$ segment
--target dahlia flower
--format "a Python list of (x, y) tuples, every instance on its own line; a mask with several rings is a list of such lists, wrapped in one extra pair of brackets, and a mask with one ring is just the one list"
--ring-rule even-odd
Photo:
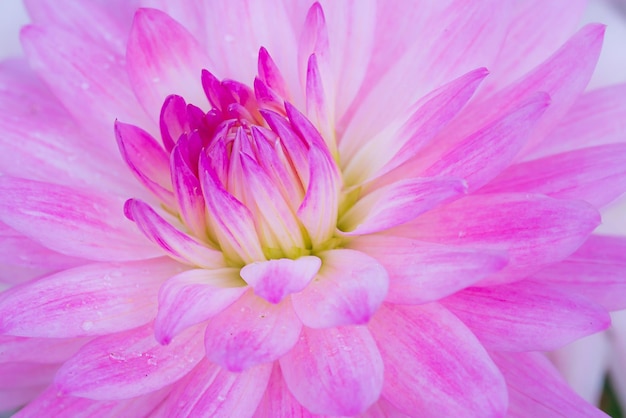
[(373, 1), (184, 1), (95, 2), (27, 0), (32, 23), (20, 34), (27, 62), (5, 62), (0, 69), (0, 172), (3, 291), (0, 295), (0, 409), (24, 406), (16, 416), (129, 416), (286, 417), (290, 416), (549, 417), (604, 416), (575, 394), (542, 354), (609, 326), (608, 309), (625, 308), (624, 279), (592, 275), (594, 262), (619, 267), (621, 239), (592, 235), (600, 220), (598, 209), (626, 191), (625, 149), (606, 103), (623, 98), (623, 88), (584, 93), (600, 51), (604, 27), (594, 23), (574, 32), (584, 1)]

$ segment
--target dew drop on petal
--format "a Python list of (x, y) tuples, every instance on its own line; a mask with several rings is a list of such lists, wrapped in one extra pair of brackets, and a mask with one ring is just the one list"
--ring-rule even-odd
[(125, 361), (125, 357), (121, 354), (113, 352), (111, 352), (110, 354), (109, 352), (109, 357), (111, 360), (118, 361)]

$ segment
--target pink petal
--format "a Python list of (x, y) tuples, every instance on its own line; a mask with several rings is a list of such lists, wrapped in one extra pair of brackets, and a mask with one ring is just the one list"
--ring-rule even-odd
[(410, 224), (411, 229), (402, 226), (392, 232), (426, 241), (509, 252), (509, 266), (488, 280), (492, 281), (508, 281), (525, 276), (545, 265), (562, 260), (578, 248), (586, 239), (599, 222), (599, 216), (595, 209), (583, 202), (557, 200), (539, 195), (525, 194), (494, 194), (490, 195), (469, 196), (440, 209), (426, 213)]
[(565, 383), (554, 368), (541, 353), (492, 353), (493, 358), (505, 377), (509, 391), (509, 405), (508, 416), (516, 418), (525, 418), (530, 416), (540, 418), (570, 418), (607, 417), (604, 413), (582, 399)]
[[(422, 98), (407, 111), (403, 112), (398, 121), (398, 127), (394, 124), (370, 140), (364, 145), (361, 138), (342, 142), (342, 157), (347, 159), (348, 163), (343, 171), (347, 184), (356, 184), (387, 173), (398, 167), (416, 155), (418, 151), (431, 141), (436, 135), (463, 107), (472, 96), (484, 78), (489, 74), (483, 67), (468, 73), (448, 83)], [(349, 156), (354, 153), (353, 159)]]
[(208, 268), (218, 268), (224, 266), (224, 258), (221, 252), (212, 248), (192, 237), (178, 230), (159, 215), (147, 204), (139, 200), (131, 199), (126, 202), (124, 210), (128, 217), (135, 222), (138, 228), (144, 233), (147, 238), (167, 253), (173, 258), (183, 263)]
[(310, 171), (308, 178), (310, 178), (304, 199), (297, 212), (298, 217), (307, 230), (311, 239), (314, 248), (320, 246), (333, 236), (337, 221), (339, 201), (342, 184), (341, 177), (335, 164), (331, 157), (316, 146), (311, 146), (308, 156)]
[(153, 193), (158, 198), (171, 208), (175, 207), (174, 204), (174, 197), (172, 191), (172, 182), (169, 174), (170, 170), (168, 154), (164, 150), (149, 133), (135, 126), (115, 121), (115, 133), (119, 149), (122, 156), (133, 173), (141, 183)]
[(612, 144), (576, 150), (513, 165), (499, 175), (495, 180), (480, 190), (485, 193), (504, 192), (524, 192), (539, 193), (562, 199), (573, 199), (586, 201), (597, 207), (605, 206), (621, 195), (626, 191), (626, 144)]
[(413, 219), (437, 206), (447, 203), (464, 195), (468, 189), (465, 181), (457, 178), (435, 177), (433, 178), (414, 178), (401, 180), (390, 185), (374, 191), (358, 200), (341, 218), (338, 227), (348, 235), (366, 235), (395, 227)]
[(293, 396), (287, 387), (285, 382), (278, 362), (275, 362), (272, 371), (264, 396), (258, 406), (253, 418), (274, 418), (277, 416), (284, 417), (313, 418), (318, 415), (314, 415), (307, 411)]
[(559, 263), (550, 265), (532, 275), (532, 279), (552, 284), (563, 290), (580, 294), (600, 304), (610, 311), (626, 309), (626, 238), (592, 235), (579, 249), (566, 259)]
[(169, 388), (151, 393), (146, 395), (125, 400), (101, 401), (69, 396), (63, 394), (52, 384), (39, 396), (21, 409), (13, 417), (20, 418), (38, 418), (46, 416), (66, 416), (74, 418), (113, 418), (125, 416), (139, 417), (146, 416), (168, 395)]
[(379, 260), (389, 274), (389, 290), (385, 301), (400, 304), (420, 304), (438, 300), (473, 284), (505, 267), (508, 260), (505, 253), (429, 243), (393, 236), (372, 236), (359, 237), (348, 244), (349, 248), (363, 252)]
[(264, 245), (282, 250), (287, 257), (296, 257), (300, 255), (296, 249), (304, 247), (304, 238), (301, 231), (301, 227), (295, 215), (287, 202), (276, 187), (269, 174), (250, 156), (242, 153), (241, 158), (242, 174), (246, 184), (243, 194), (244, 201), (251, 210), (258, 215), (256, 220), (262, 230), (261, 234)]
[(11, 289), (0, 293), (0, 329), (3, 333), (17, 336), (63, 338), (104, 334), (125, 330), (145, 324), (155, 316), (158, 290), (163, 281), (181, 271), (181, 266), (177, 263), (165, 258), (146, 261), (121, 263), (107, 263), (93, 264), (64, 271)]
[(509, 24), (508, 5), (498, 0), (476, 2), (465, 0), (455, 0), (447, 2), (420, 3), (420, 7), (390, 7), (382, 3), (377, 5), (376, 14), (377, 18), (375, 44), (363, 86), (340, 123), (346, 129), (343, 138), (353, 139), (371, 137), (385, 128), (385, 122), (390, 122), (420, 98), (447, 82), (477, 68), (491, 65), (495, 60)]
[[(324, 12), (319, 2), (315, 2), (310, 7), (306, 15), (298, 41), (298, 73), (302, 75), (306, 75), (310, 60), (311, 55), (316, 54), (326, 63), (329, 59), (330, 47)], [(303, 85), (307, 85), (304, 81)]]
[(54, 376), (59, 368), (60, 364), (48, 364), (26, 363), (11, 362), (0, 364), (0, 390), (17, 388), (40, 387), (48, 384), (53, 380)]
[(211, 62), (198, 42), (184, 27), (163, 12), (153, 9), (139, 9), (136, 13), (130, 33), (126, 54), (129, 76), (135, 92), (146, 112), (156, 120), (160, 113), (161, 106), (167, 96), (177, 94), (185, 98), (187, 102), (203, 107), (209, 105), (200, 87), (200, 75), (202, 68), (211, 67)]
[(309, 58), (306, 73), (306, 109), (309, 120), (317, 126), (326, 142), (332, 153), (336, 155), (336, 149), (334, 123), (334, 108), (330, 89), (332, 86), (325, 85), (331, 80), (325, 80), (316, 55), (312, 54)]
[[(330, 68), (328, 78), (332, 77), (333, 86), (326, 86), (335, 89), (333, 101), (337, 119), (343, 115), (361, 87), (372, 57), (372, 52), (373, 45), (376, 40), (374, 29), (377, 18), (376, 1), (362, 0), (357, 2), (323, 2), (323, 8), (325, 12), (325, 24), (328, 35), (329, 51), (328, 64)], [(358, 44), (358, 48), (352, 47)]]
[(359, 415), (358, 418), (410, 418), (410, 416), (402, 413), (388, 401), (382, 396), (381, 396), (378, 401), (363, 414)]
[(123, 218), (122, 202), (111, 199), (105, 199), (95, 194), (58, 185), (3, 176), (0, 179), (0, 195), (4, 196), (0, 203), (0, 221), (46, 247), (64, 254), (94, 260), (115, 260), (119, 261), (150, 258), (158, 255), (158, 251), (138, 234), (132, 225)]
[(291, 349), (298, 339), (302, 326), (294, 312), (289, 299), (278, 305), (271, 304), (249, 292), (236, 302), (209, 321), (206, 329), (205, 340), (206, 355), (208, 359), (231, 371), (238, 372), (262, 363), (267, 363), (278, 359)]
[(470, 190), (475, 190), (485, 184), (508, 166), (524, 145), (549, 104), (551, 98), (544, 94), (537, 94), (519, 107), (504, 115), (488, 125), (480, 129), (463, 140), (456, 146), (442, 156), (422, 174), (426, 176), (441, 176), (458, 177), (467, 180)]
[(576, 98), (582, 93), (588, 82), (598, 57), (604, 30), (602, 25), (589, 25), (582, 29), (548, 59), (515, 83), (493, 95), (486, 95), (481, 101), (477, 101), (450, 124), (438, 136), (420, 155), (421, 165), (428, 163), (435, 164), (449, 149), (453, 149), (469, 134), (477, 131), (531, 100), (546, 94), (550, 97), (550, 105), (524, 142), (527, 149), (531, 149), (541, 141), (555, 126), (565, 114)]
[[(293, 117), (288, 113), (289, 117), (289, 122), (281, 115), (269, 110), (261, 110), (260, 112), (274, 133), (280, 138), (280, 142), (288, 159), (292, 164), (297, 175), (305, 187), (308, 185), (309, 181), (310, 170), (309, 165), (310, 153), (307, 145), (321, 137), (315, 128), (309, 130), (310, 122), (300, 113), (296, 111), (294, 107), (285, 102), (285, 108), (288, 112), (294, 108)], [(298, 119), (307, 121), (309, 125), (300, 125), (297, 123)], [(312, 133), (312, 135), (307, 134)]]
[(624, 142), (624, 133), (626, 129), (626, 83), (607, 87), (589, 92), (580, 96), (560, 121), (555, 130), (535, 148), (524, 155), (524, 159), (528, 160), (581, 148), (620, 142)]
[(32, 22), (38, 25), (55, 27), (78, 34), (80, 38), (104, 48), (109, 49), (123, 55), (125, 47), (124, 39), (125, 35), (124, 27), (109, 14), (105, 5), (100, 2), (76, 3), (70, 0), (26, 0), (25, 4)]
[(217, 365), (204, 360), (182, 381), (177, 382), (175, 389), (161, 407), (159, 416), (167, 417), (178, 416), (193, 417), (191, 416), (220, 418), (243, 417), (252, 416), (265, 391), (272, 369), (272, 364), (263, 364), (238, 373), (233, 373), (226, 370)]
[[(4, 134), (0, 138), (0, 146), (3, 151), (0, 155), (0, 171), (6, 174), (29, 179), (85, 188), (97, 186), (99, 190), (116, 195), (125, 196), (143, 193), (141, 185), (132, 176), (128, 176), (128, 169), (119, 157), (119, 153), (113, 141), (102, 141), (101, 137), (90, 134), (81, 128), (53, 94), (27, 65), (22, 60), (0, 62), (0, 128)], [(112, 130), (109, 124), (107, 132)]]
[(267, 50), (266, 48), (262, 47), (259, 50), (257, 67), (259, 80), (263, 82), (268, 87), (277, 94), (283, 98), (288, 98), (287, 86), (286, 85), (283, 77), (279, 69)]
[[(111, 132), (113, 121), (118, 118), (142, 126), (150, 126), (149, 120), (139, 107), (131, 89), (126, 72), (123, 54), (107, 46), (97, 44), (75, 32), (72, 25), (72, 31), (67, 31), (54, 27), (28, 26), (21, 31), (21, 40), (30, 65), (46, 83), (77, 121), (93, 136), (100, 137), (102, 132)], [(124, 30), (113, 29), (105, 30), (103, 36), (121, 39), (125, 38)], [(85, 13), (94, 13), (93, 18), (97, 19), (101, 14), (95, 6)], [(95, 30), (100, 25), (93, 25), (91, 30)], [(107, 144), (99, 144), (106, 150)]]
[(252, 125), (251, 132), (257, 146), (256, 158), (258, 163), (262, 166), (265, 171), (273, 180), (273, 182), (281, 192), (283, 197), (293, 210), (296, 211), (304, 195), (304, 190), (294, 169), (288, 162), (281, 144), (277, 137), (268, 138), (266, 134), (273, 135), (269, 132)]
[[(7, 272), (0, 277), (0, 281), (12, 284), (16, 284), (36, 277), (85, 264), (86, 260), (63, 255), (53, 251), (30, 239), (4, 224), (0, 223), (0, 266), (6, 267)], [(24, 276), (18, 274), (18, 270), (23, 268)]]
[(59, 363), (63, 362), (73, 355), (89, 339), (79, 338), (33, 338), (17, 337), (6, 335), (0, 336), (0, 363), (38, 363), (42, 364)]
[(172, 152), (170, 161), (172, 182), (180, 216), (193, 234), (200, 239), (206, 239), (206, 210), (200, 182), (191, 169), (184, 160), (181, 149), (178, 145)]
[(290, 294), (299, 292), (303, 290), (317, 274), (321, 265), (321, 261), (318, 257), (312, 256), (305, 256), (295, 260), (287, 259), (276, 259), (249, 264), (242, 268), (240, 273), (242, 278), (254, 289), (255, 294), (267, 300), (268, 302), (276, 304), (282, 301), (284, 297)]
[(380, 354), (372, 337), (365, 327), (346, 327), (321, 330), (304, 328), (300, 339), (294, 348), (280, 359), (280, 366), (287, 386), (292, 394), (306, 409), (315, 414), (344, 415), (353, 415), (363, 412), (378, 399), (383, 383), (383, 363)]
[(516, 283), (487, 287), (477, 287), (466, 289), (441, 301), (449, 309), (470, 328), (480, 341), (489, 349), (505, 351), (550, 351), (563, 346), (575, 340), (607, 328), (611, 324), (608, 312), (601, 307), (583, 297), (560, 291), (557, 287), (524, 280)]
[(188, 124), (187, 109), (187, 105), (183, 97), (175, 95), (170, 95), (164, 100), (161, 110), (159, 122), (160, 131), (163, 143), (167, 151), (171, 152), (179, 138), (184, 132), (190, 131)]
[[(10, 411), (29, 403), (39, 395), (45, 388), (45, 385), (40, 387), (32, 387), (22, 388), (4, 389), (0, 391), (0, 411)], [(14, 417), (28, 417), (22, 412), (23, 410), (11, 416)]]
[(382, 394), (392, 404), (402, 412), (411, 415), (418, 410), (422, 416), (443, 417), (457, 417), (466, 416), (487, 417), (504, 416), (507, 406), (507, 394), (504, 380), (498, 369), (482, 346), (469, 330), (451, 313), (436, 304), (408, 308), (395, 305), (384, 305), (368, 326), (377, 342), (385, 364), (385, 383)]
[(527, 95), (529, 91), (543, 91), (549, 94), (552, 100), (551, 105), (534, 131), (529, 145), (538, 143), (559, 123), (570, 107), (587, 86), (593, 72), (600, 53), (605, 27), (599, 24), (591, 24), (582, 28), (548, 59), (516, 83), (498, 93), (495, 98), (496, 102), (502, 100), (507, 103), (514, 101), (520, 96)]
[(504, 86), (522, 76), (545, 59), (555, 50), (563, 44), (579, 26), (587, 2), (583, 0), (559, 0), (548, 2), (541, 0), (531, 0), (533, 1), (516, 2), (511, 5), (514, 10), (507, 36), (493, 68), (493, 75), (488, 81), (489, 86)]
[(291, 295), (296, 313), (305, 326), (313, 328), (326, 328), (347, 325), (358, 325), (367, 323), (385, 298), (388, 287), (388, 274), (377, 260), (361, 252), (345, 249), (335, 249), (318, 254), (322, 261), (322, 268), (313, 281), (301, 292)]
[(97, 400), (118, 400), (147, 394), (165, 387), (177, 381), (190, 371), (203, 357), (201, 328), (196, 327), (183, 332), (168, 346), (159, 345), (154, 338), (152, 324), (121, 333), (112, 334), (100, 337), (87, 344), (80, 349), (77, 354), (65, 363), (56, 375), (55, 384), (62, 393)]
[(256, 233), (254, 219), (250, 211), (224, 188), (205, 155), (203, 153), (200, 159), (200, 179), (205, 200), (210, 216), (210, 221), (221, 247), (231, 257), (236, 256), (246, 263), (265, 260), (265, 257)]
[(219, 313), (238, 299), (247, 289), (239, 276), (239, 269), (231, 268), (210, 270), (200, 269), (186, 271), (167, 280), (161, 287), (159, 293), (159, 308), (155, 323), (155, 338), (162, 344), (169, 344), (173, 338), (185, 329), (193, 325), (203, 322)]

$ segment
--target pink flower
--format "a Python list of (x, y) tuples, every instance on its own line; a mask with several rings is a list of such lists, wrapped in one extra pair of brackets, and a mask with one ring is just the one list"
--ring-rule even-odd
[(583, 1), (537, 2), (465, 1), (388, 3), (362, 0), (358, 2), (145, 1), (137, 11), (126, 2), (39, 1), (26, 2), (34, 23), (21, 32), (30, 71), (22, 62), (5, 63), (0, 70), (0, 170), (3, 276), (8, 288), (0, 296), (0, 407), (7, 409), (27, 403), (17, 416), (353, 416), (555, 416), (601, 416), (600, 412), (573, 393), (541, 354), (609, 326), (608, 309), (626, 308), (623, 279), (607, 280), (589, 273), (600, 260), (614, 270), (623, 269), (611, 251), (625, 242), (591, 234), (599, 222), (598, 210), (626, 190), (626, 146), (617, 136), (606, 104), (623, 99), (623, 87), (582, 95), (600, 51), (604, 26), (588, 25), (572, 35)]

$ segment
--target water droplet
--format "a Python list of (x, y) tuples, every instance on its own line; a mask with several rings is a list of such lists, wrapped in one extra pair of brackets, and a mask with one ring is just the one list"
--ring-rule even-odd
[(112, 353), (109, 353), (109, 357), (111, 360), (118, 361), (124, 361), (126, 360), (124, 356), (122, 354), (114, 352), (110, 352)]
[(147, 361), (148, 364), (152, 366), (156, 366), (157, 364), (157, 360), (153, 357), (149, 357)]
[(217, 401), (219, 402), (223, 402), (225, 399), (225, 397), (220, 395), (221, 396), (217, 396)]
[(91, 321), (84, 321), (81, 326), (84, 331), (88, 331), (93, 328), (94, 323)]

